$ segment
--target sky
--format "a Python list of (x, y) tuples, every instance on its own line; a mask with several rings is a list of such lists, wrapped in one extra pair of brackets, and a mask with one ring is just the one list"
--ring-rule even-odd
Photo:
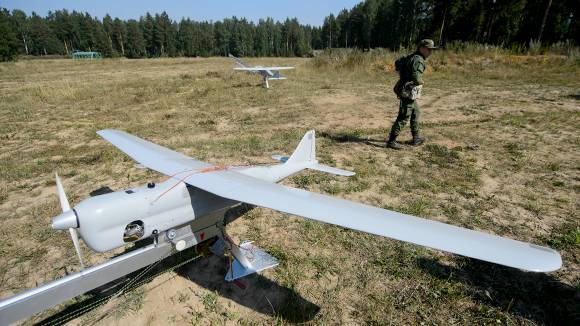
[(131, 19), (137, 19), (148, 11), (152, 13), (160, 13), (165, 10), (173, 20), (179, 20), (183, 17), (195, 20), (220, 20), (227, 17), (236, 16), (240, 18), (244, 17), (252, 21), (257, 22), (259, 18), (271, 17), (277, 20), (284, 20), (288, 17), (296, 17), (303, 24), (308, 24), (316, 26), (321, 26), (325, 17), (331, 13), (336, 14), (345, 8), (349, 9), (363, 0), (188, 0), (163, 0), (90, 0), (62, 0), (58, 1), (46, 0), (0, 0), (0, 7), (10, 10), (19, 9), (30, 15), (33, 11), (43, 17), (50, 11), (61, 9), (74, 10), (88, 13), (92, 16), (101, 18), (108, 13), (114, 18)]

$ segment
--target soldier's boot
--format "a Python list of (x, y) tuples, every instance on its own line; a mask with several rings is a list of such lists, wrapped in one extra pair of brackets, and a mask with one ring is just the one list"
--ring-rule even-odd
[(418, 133), (414, 133), (413, 135), (413, 139), (411, 143), (412, 146), (417, 146), (422, 145), (425, 141), (426, 140), (425, 138), (420, 136)]
[(397, 136), (391, 133), (387, 142), (387, 147), (392, 149), (399, 150), (403, 149), (403, 146), (396, 141)]

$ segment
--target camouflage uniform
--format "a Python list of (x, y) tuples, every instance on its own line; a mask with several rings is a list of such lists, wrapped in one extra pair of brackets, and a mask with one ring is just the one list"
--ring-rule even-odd
[[(410, 118), (411, 130), (414, 138), (418, 137), (420, 131), (419, 126), (420, 110), (417, 104), (416, 100), (412, 100), (404, 97), (399, 96), (400, 100), (398, 115), (390, 131), (389, 141), (394, 141)], [(415, 85), (423, 85), (422, 75), (426, 67), (425, 58), (418, 52), (416, 52), (408, 59), (401, 72), (399, 81), (395, 87), (395, 92), (400, 95), (404, 86), (409, 82), (411, 82)]]

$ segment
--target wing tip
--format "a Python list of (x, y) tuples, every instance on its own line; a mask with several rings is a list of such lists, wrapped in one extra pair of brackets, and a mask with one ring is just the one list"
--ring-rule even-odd
[(533, 244), (529, 244), (529, 247), (536, 250), (541, 251), (542, 258), (538, 258), (538, 263), (534, 264), (535, 268), (531, 267), (525, 269), (534, 272), (539, 272), (544, 273), (553, 272), (560, 269), (563, 264), (562, 258), (559, 252), (553, 249), (546, 247)]

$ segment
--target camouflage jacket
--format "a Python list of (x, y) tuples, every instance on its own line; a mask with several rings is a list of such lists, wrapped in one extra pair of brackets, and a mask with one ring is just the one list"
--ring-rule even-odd
[(403, 83), (411, 82), (415, 85), (423, 85), (422, 75), (425, 70), (426, 66), (425, 60), (423, 56), (418, 53), (414, 53), (408, 61), (404, 70), (401, 75), (401, 79), (403, 80)]
[(417, 52), (410, 56), (406, 59), (404, 64), (399, 72), (400, 76), (399, 80), (395, 86), (394, 91), (398, 97), (409, 97), (405, 95), (411, 90), (407, 87), (412, 86), (423, 85), (422, 75), (425, 70), (426, 66), (425, 60), (423, 56)]

